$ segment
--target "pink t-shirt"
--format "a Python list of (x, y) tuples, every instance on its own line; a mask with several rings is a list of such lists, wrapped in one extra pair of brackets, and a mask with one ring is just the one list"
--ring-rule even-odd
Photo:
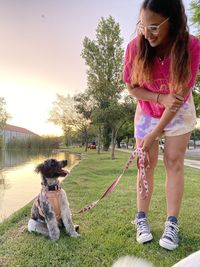
[[(152, 70), (152, 76), (153, 78), (151, 82), (146, 82), (141, 85), (140, 86), (150, 91), (155, 92), (166, 94), (170, 93), (169, 89), (169, 85), (170, 63), (170, 57), (166, 58), (161, 62), (157, 56)], [(199, 66), (200, 62), (200, 41), (194, 36), (190, 35), (189, 40), (189, 51), (191, 59), (191, 77), (188, 83), (188, 87), (191, 88), (195, 85), (196, 80)], [(131, 74), (133, 61), (136, 55), (137, 51), (137, 43), (138, 39), (137, 37), (131, 41), (128, 45), (126, 51), (124, 63), (124, 68), (123, 79), (125, 83), (131, 84)], [(151, 102), (149, 101), (139, 100), (140, 105), (143, 111), (151, 116), (156, 118), (160, 118), (165, 108), (161, 105), (157, 103)], [(190, 94), (189, 94), (186, 99), (187, 100)]]

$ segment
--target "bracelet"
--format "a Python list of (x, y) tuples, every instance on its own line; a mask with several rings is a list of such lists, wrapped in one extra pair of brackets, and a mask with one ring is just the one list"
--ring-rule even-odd
[(159, 103), (159, 99), (160, 93), (157, 95), (156, 102), (157, 103)]

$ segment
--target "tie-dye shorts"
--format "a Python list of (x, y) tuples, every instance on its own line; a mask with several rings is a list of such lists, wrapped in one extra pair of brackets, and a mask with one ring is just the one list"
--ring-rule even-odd
[[(164, 136), (176, 136), (185, 134), (192, 131), (195, 127), (196, 121), (196, 115), (194, 103), (192, 95), (188, 98), (188, 99), (181, 107), (169, 124), (164, 128), (163, 133)], [(156, 126), (159, 122), (160, 118), (155, 118), (143, 112), (139, 104), (140, 103), (138, 103), (135, 114), (134, 125), (134, 134), (135, 138), (139, 138), (140, 139), (144, 138), (144, 136), (152, 131)]]

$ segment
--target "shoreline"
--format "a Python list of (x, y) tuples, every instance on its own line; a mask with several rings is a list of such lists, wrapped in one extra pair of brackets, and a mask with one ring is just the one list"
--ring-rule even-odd
[[(78, 153), (71, 151), (70, 151), (63, 149), (58, 149), (57, 148), (56, 153), (63, 152), (67, 152), (67, 153), (76, 155), (80, 156), (79, 159), (76, 159), (75, 163), (70, 166), (70, 168), (67, 168), (67, 165), (66, 168), (69, 173), (66, 177), (62, 178), (59, 179), (61, 184), (63, 183), (65, 179), (68, 179), (68, 177), (73, 169), (75, 167), (79, 164), (82, 159), (81, 154), (82, 156), (82, 153)], [(30, 199), (22, 206), (18, 208), (20, 209), (15, 210), (7, 216), (3, 216), (3, 214), (1, 214), (0, 219), (0, 225), (1, 225), (7, 220), (8, 220), (21, 210), (25, 208), (28, 205), (33, 202), (33, 201), (39, 192), (37, 189), (37, 192), (33, 198), (30, 201)], [(51, 152), (54, 153), (55, 153), (55, 150)], [(40, 187), (39, 188), (40, 190)]]

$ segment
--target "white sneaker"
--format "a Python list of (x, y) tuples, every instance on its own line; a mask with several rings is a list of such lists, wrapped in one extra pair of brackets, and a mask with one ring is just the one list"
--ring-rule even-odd
[(179, 229), (178, 224), (174, 222), (168, 221), (166, 221), (165, 224), (165, 229), (163, 234), (159, 242), (159, 245), (164, 248), (168, 250), (172, 250), (178, 247), (179, 239), (178, 235)]
[(133, 222), (133, 224), (135, 224), (137, 232), (136, 238), (137, 242), (142, 244), (150, 241), (154, 238), (153, 237), (150, 231), (150, 228), (146, 217), (142, 218), (139, 219), (137, 217)]

